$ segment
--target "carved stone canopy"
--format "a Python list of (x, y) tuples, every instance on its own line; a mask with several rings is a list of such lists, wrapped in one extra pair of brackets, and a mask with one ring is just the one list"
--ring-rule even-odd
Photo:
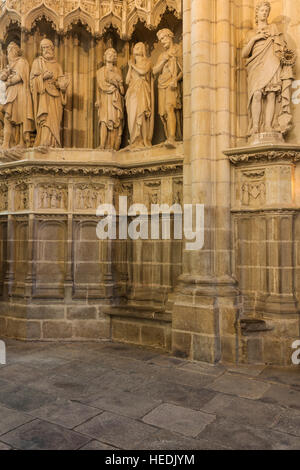
[(99, 37), (103, 35), (106, 29), (113, 25), (118, 31), (121, 38), (125, 39), (130, 38), (134, 30), (135, 24), (140, 20), (150, 29), (156, 28), (159, 24), (162, 16), (168, 8), (180, 19), (182, 13), (181, 0), (42, 0), (5, 0), (0, 6), (0, 41), (4, 41), (7, 28), (12, 23), (17, 23), (25, 31), (31, 31), (36, 21), (44, 17), (52, 23), (55, 30), (61, 34), (66, 34), (73, 24), (80, 22), (85, 25), (94, 36)]

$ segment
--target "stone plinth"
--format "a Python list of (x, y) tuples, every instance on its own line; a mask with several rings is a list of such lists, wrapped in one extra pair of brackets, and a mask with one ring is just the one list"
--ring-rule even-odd
[(292, 353), (291, 345), (299, 331), (300, 311), (298, 301), (300, 264), (299, 259), (300, 202), (299, 197), (300, 180), (299, 175), (300, 147), (286, 144), (275, 144), (232, 149), (225, 152), (232, 164), (232, 211), (233, 221), (235, 273), (243, 296), (244, 310), (240, 319), (241, 333), (240, 344), (243, 360), (247, 362), (270, 362), (284, 365), (289, 363)]
[(70, 340), (112, 338), (170, 349), (170, 315), (166, 313), (168, 298), (181, 271), (182, 242), (172, 240), (158, 241), (146, 240), (133, 242), (129, 240), (102, 241), (97, 238), (96, 228), (100, 218), (95, 215), (99, 204), (116, 204), (119, 195), (128, 196), (129, 204), (138, 203), (151, 204), (154, 195), (158, 203), (173, 204), (176, 198), (182, 200), (182, 145), (178, 144), (174, 150), (160, 145), (152, 149), (132, 152), (104, 152), (92, 150), (68, 149), (51, 150), (31, 149), (22, 153), (22, 160), (0, 163), (1, 296), (0, 303), (0, 335), (19, 339)]

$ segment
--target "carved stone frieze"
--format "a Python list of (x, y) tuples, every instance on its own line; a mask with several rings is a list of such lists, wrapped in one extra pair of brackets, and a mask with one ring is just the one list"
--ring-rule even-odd
[(139, 20), (145, 23), (149, 29), (157, 27), (160, 22), (162, 16), (167, 9), (172, 10), (179, 19), (182, 14), (182, 9), (181, 0), (130, 0), (126, 1), (120, 0), (66, 0), (62, 1), (58, 0), (5, 0), (0, 7), (0, 39), (2, 39), (8, 25), (13, 21), (19, 23), (24, 30), (30, 31), (37, 20), (44, 17), (51, 22), (56, 30), (61, 33), (67, 33), (71, 25), (80, 22), (86, 25), (90, 32), (96, 36), (101, 36), (109, 26), (115, 27), (123, 38), (129, 37), (132, 35), (135, 25)]
[(105, 185), (87, 184), (78, 184), (75, 188), (75, 209), (78, 210), (92, 210), (90, 209), (96, 210), (99, 205), (104, 203), (105, 197)]
[(2, 212), (7, 210), (8, 208), (8, 186), (5, 184), (1, 184), (0, 187), (0, 211)]
[(149, 174), (153, 174), (182, 173), (183, 162), (175, 162), (173, 163), (160, 164), (152, 165), (148, 165), (130, 168), (122, 168), (114, 166), (92, 165), (56, 165), (58, 164), (50, 165), (20, 165), (2, 166), (0, 170), (0, 177), (15, 176), (20, 176), (43, 175), (47, 174), (54, 175), (65, 175), (76, 176), (74, 175), (117, 177), (123, 178), (128, 177), (143, 176)]
[(67, 186), (59, 184), (58, 185), (46, 184), (40, 184), (38, 190), (38, 209), (67, 209)]
[(148, 206), (149, 211), (151, 209), (151, 205), (154, 205), (161, 204), (161, 181), (159, 180), (153, 180), (149, 181), (144, 182), (144, 200)]
[(23, 182), (21, 182), (15, 186), (14, 195), (14, 207), (15, 211), (19, 211), (26, 210), (29, 208), (29, 187), (27, 183)]
[(173, 182), (173, 204), (177, 204), (182, 205), (183, 203), (183, 180), (181, 179), (174, 179)]
[(269, 162), (280, 161), (289, 161), (296, 162), (300, 161), (300, 148), (294, 149), (283, 149), (279, 148), (272, 150), (269, 149), (265, 150), (258, 149), (255, 151), (250, 151), (240, 152), (236, 150), (236, 154), (233, 150), (223, 152), (228, 156), (230, 161), (235, 165), (239, 164), (257, 162), (261, 161), (262, 162), (271, 161)]

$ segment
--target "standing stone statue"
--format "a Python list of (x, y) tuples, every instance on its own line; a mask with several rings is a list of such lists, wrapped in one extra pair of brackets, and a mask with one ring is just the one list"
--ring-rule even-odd
[(134, 46), (133, 53), (133, 61), (129, 62), (129, 70), (127, 76), (126, 83), (129, 87), (126, 96), (126, 103), (128, 118), (128, 124), (130, 136), (130, 147), (150, 147), (152, 140), (154, 128), (154, 84), (151, 69), (151, 62), (147, 57), (145, 43), (139, 42)]
[(254, 136), (263, 133), (272, 133), (274, 137), (279, 137), (282, 141), (282, 136), (292, 127), (292, 118), (290, 106), (291, 98), (291, 87), (293, 79), (293, 66), (295, 63), (295, 55), (293, 51), (288, 50), (283, 34), (279, 32), (276, 24), (268, 24), (268, 18), (272, 7), (268, 1), (262, 1), (257, 4), (256, 9), (256, 28), (248, 33), (245, 45), (242, 52), (243, 58), (245, 58), (248, 77), (248, 92), (249, 136)]
[(32, 100), (29, 85), (29, 75), (30, 71), (28, 61), (21, 56), (21, 51), (17, 43), (11, 42), (7, 48), (8, 66), (0, 72), (0, 78), (3, 92), (1, 102), (3, 106), (4, 118), (4, 138), (2, 148), (7, 149), (13, 146), (23, 148), (30, 146), (30, 133), (34, 131), (34, 120)]
[(159, 58), (157, 65), (154, 67), (153, 71), (155, 75), (159, 74), (158, 85), (158, 92), (159, 114), (164, 125), (165, 132), (167, 139), (166, 143), (172, 147), (174, 146), (176, 138), (176, 130), (179, 131), (180, 123), (179, 115), (182, 108), (182, 99), (179, 82), (183, 79), (183, 67), (181, 51), (179, 46), (174, 44), (174, 34), (168, 29), (162, 29), (157, 33), (157, 37), (164, 47), (165, 51)]
[(100, 149), (107, 149), (116, 151), (120, 149), (124, 123), (124, 96), (125, 92), (121, 72), (116, 65), (117, 61), (117, 52), (112, 48), (108, 48), (104, 55), (104, 60), (105, 64), (97, 73), (97, 100), (96, 105), (98, 112), (100, 131)]
[(34, 108), (37, 131), (35, 146), (57, 147), (61, 147), (61, 139), (60, 135), (63, 112), (63, 108), (66, 104), (66, 94), (69, 83), (69, 78), (63, 75), (62, 68), (55, 58), (55, 49), (52, 41), (45, 39), (40, 43), (41, 52), (41, 56), (34, 61), (31, 72), (31, 88), (33, 96)]

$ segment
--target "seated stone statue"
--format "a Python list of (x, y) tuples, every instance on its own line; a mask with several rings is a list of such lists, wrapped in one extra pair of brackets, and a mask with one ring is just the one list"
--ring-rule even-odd
[(1, 97), (1, 103), (4, 116), (3, 149), (8, 149), (14, 146), (17, 146), (22, 148), (30, 146), (30, 133), (35, 130), (34, 121), (32, 99), (29, 86), (29, 65), (26, 59), (21, 56), (21, 52), (19, 46), (13, 42), (9, 44), (7, 51), (8, 65), (5, 69), (1, 71), (0, 76), (2, 92)]
[(114, 48), (109, 48), (104, 55), (104, 60), (105, 64), (97, 73), (97, 98), (96, 107), (98, 108), (98, 112), (100, 131), (100, 149), (107, 149), (116, 151), (120, 149), (124, 123), (124, 96), (125, 92), (121, 72), (116, 65), (117, 59), (117, 53)]
[(129, 62), (129, 69), (126, 81), (128, 88), (126, 96), (126, 103), (128, 118), (128, 124), (130, 136), (130, 147), (150, 147), (152, 141), (154, 126), (154, 86), (151, 68), (151, 63), (146, 54), (146, 46), (141, 42), (135, 45), (133, 51), (133, 61)]
[(63, 75), (62, 67), (55, 58), (55, 49), (52, 41), (45, 39), (40, 43), (41, 52), (41, 56), (34, 61), (31, 72), (31, 88), (33, 96), (35, 117), (37, 130), (37, 135), (35, 143), (36, 146), (55, 147), (61, 147), (61, 125), (63, 113), (63, 107), (66, 103), (66, 94), (69, 83), (69, 78)]

